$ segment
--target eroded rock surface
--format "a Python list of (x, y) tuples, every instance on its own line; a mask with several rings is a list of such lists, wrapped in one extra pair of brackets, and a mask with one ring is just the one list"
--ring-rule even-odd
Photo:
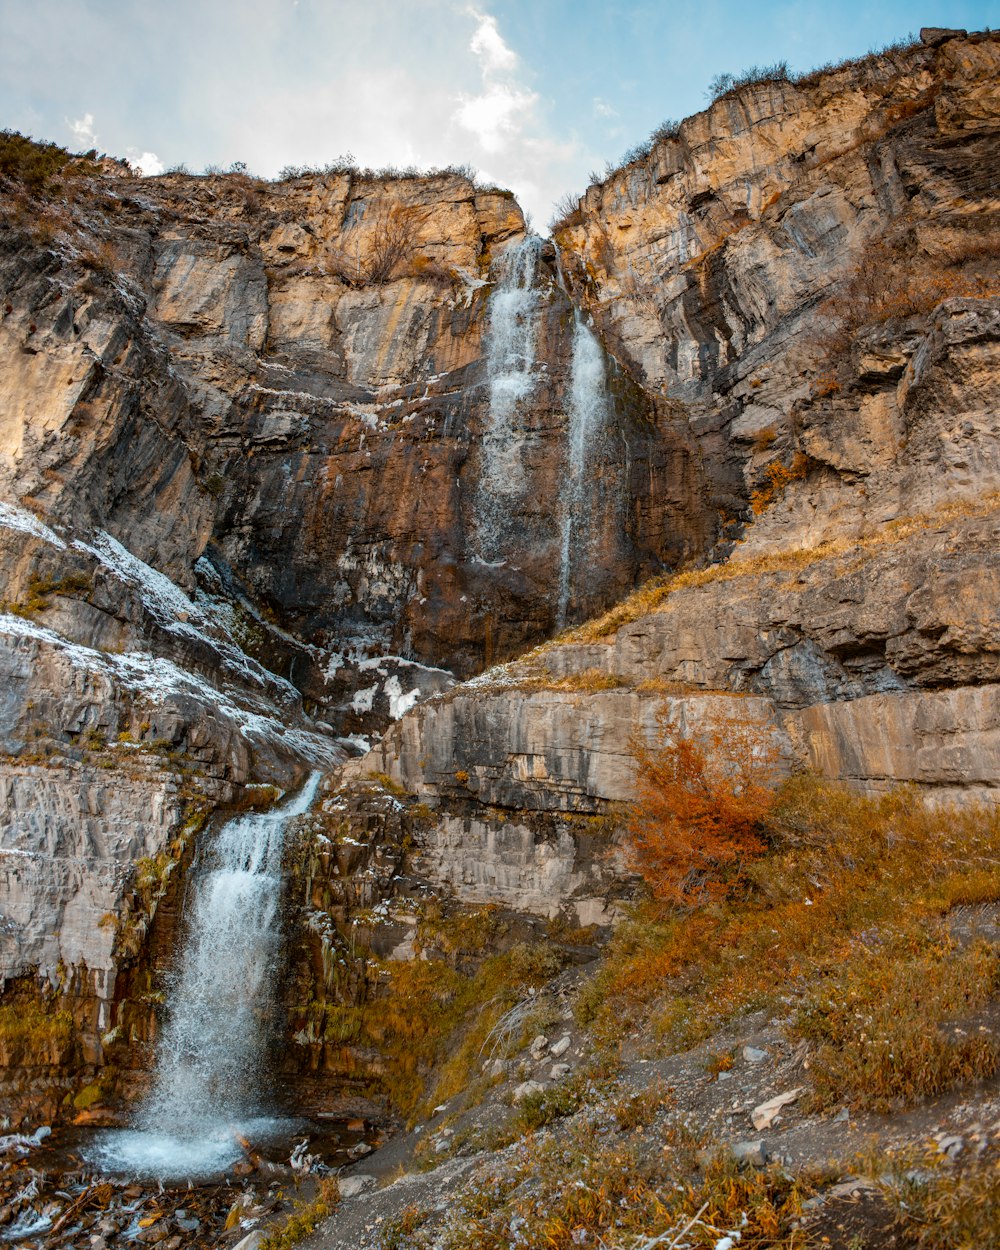
[[(141, 1080), (179, 911), (175, 893), (198, 835), (171, 852), (191, 808), (230, 802), (249, 781), (286, 788), (362, 749), (328, 784), (347, 806), (300, 854), (288, 1011), (313, 1104), (322, 1106), (333, 1086), (359, 1095), (381, 1058), (339, 1051), (329, 1009), (361, 992), (348, 932), (360, 915), (380, 957), (413, 957), (422, 894), (585, 926), (610, 922), (630, 885), (614, 850), (613, 807), (633, 794), (632, 738), (650, 738), (660, 711), (697, 727), (737, 697), (784, 759), (871, 788), (908, 780), (940, 797), (994, 797), (1000, 780), (1000, 686), (996, 570), (1000, 476), (1000, 295), (996, 283), (999, 44), (995, 35), (942, 36), (802, 80), (756, 83), (730, 92), (585, 196), (549, 244), (529, 237), (514, 200), (458, 175), (380, 180), (343, 170), (266, 185), (243, 176), (81, 177), (39, 205), (12, 196), (0, 254), (0, 735), (7, 820), (0, 855), (9, 893), (2, 973), (18, 991), (61, 984), (79, 1039), (46, 1024), (35, 1089), (51, 1102), (68, 1065), (96, 1079), (105, 1060), (98, 1031), (116, 1002), (115, 1062)], [(151, 915), (133, 869), (143, 860), (177, 866)], [(526, 656), (477, 674), (626, 599), (607, 615)], [(583, 359), (600, 391), (580, 400)], [(651, 574), (662, 580), (630, 600), (627, 592)], [(98, 907), (112, 920), (91, 933)]]

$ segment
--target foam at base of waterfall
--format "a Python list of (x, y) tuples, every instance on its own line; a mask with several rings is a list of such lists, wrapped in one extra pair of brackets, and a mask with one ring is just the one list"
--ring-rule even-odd
[(87, 1162), (98, 1170), (138, 1179), (170, 1181), (204, 1179), (219, 1175), (247, 1156), (240, 1139), (260, 1143), (293, 1134), (300, 1121), (265, 1117), (257, 1117), (239, 1123), (204, 1125), (201, 1133), (179, 1134), (139, 1129), (107, 1130), (97, 1132), (83, 1153)]

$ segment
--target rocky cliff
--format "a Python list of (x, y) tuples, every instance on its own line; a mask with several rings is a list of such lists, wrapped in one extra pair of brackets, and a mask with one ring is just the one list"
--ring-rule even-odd
[(25, 994), (33, 984), (67, 992), (37, 1007), (50, 1023), (69, 1001), (77, 1032), (54, 1060), (8, 1046), (8, 1066), (36, 1068), (38, 1090), (74, 1060), (96, 1077), (112, 1045), (126, 1070), (155, 1030), (155, 969), (167, 959), (190, 836), (210, 808), (237, 802), (248, 782), (290, 787), (312, 766), (332, 767), (390, 725), (380, 742), (329, 779), (326, 814), (295, 852), (296, 968), (287, 1002), (303, 1068), (346, 1079), (316, 1007), (361, 993), (346, 944), (358, 916), (380, 954), (412, 951), (420, 907), (368, 915), (392, 897), (429, 895), (587, 926), (609, 924), (630, 882), (607, 853), (615, 805), (632, 793), (631, 735), (649, 735), (661, 706), (696, 725), (737, 694), (786, 759), (871, 788), (906, 779), (942, 795), (992, 794), (1000, 781), (996, 564), (1000, 299), (997, 279), (1000, 42), (992, 35), (940, 39), (803, 78), (736, 87), (586, 195), (546, 243), (527, 234), (516, 202), (453, 171), (417, 179), (337, 169), (268, 184), (238, 174), (134, 179), (120, 166), (69, 165), (42, 191), (10, 183), (0, 250), (0, 729), (5, 895), (0, 974)]
[[(464, 174), (382, 179), (345, 169), (265, 184), (237, 175), (134, 180), (121, 165), (75, 163), (44, 190), (11, 184), (5, 206), (0, 309), (0, 477), (2, 744), (10, 759), (4, 839), (13, 863), (3, 975), (55, 977), (63, 962), (103, 985), (91, 1014), (105, 1022), (115, 995), (111, 930), (98, 922), (128, 906), (131, 863), (163, 855), (183, 816), (161, 793), (157, 760), (190, 778), (190, 789), (222, 798), (250, 780), (291, 785), (309, 765), (333, 763), (420, 698), (551, 632), (555, 624), (612, 602), (642, 575), (698, 551), (710, 527), (697, 506), (699, 475), (688, 436), (589, 342), (601, 426), (603, 501), (586, 519), (587, 558), (570, 567), (566, 499), (560, 485), (567, 456), (578, 325), (557, 277), (554, 249), (525, 236), (523, 217), (508, 192), (478, 189)], [(94, 837), (78, 814), (88, 810), (99, 827), (119, 820), (99, 769), (127, 778), (134, 827), (125, 843)], [(496, 430), (508, 393), (531, 399), (511, 446)], [(80, 865), (42, 890), (25, 882), (21, 858), (45, 877), (56, 853)], [(48, 777), (46, 788), (14, 783), (25, 760)], [(83, 909), (77, 921), (52, 924), (65, 908)], [(493, 482), (501, 481), (502, 506), (493, 507)]]
[[(594, 621), (409, 712), (365, 757), (344, 767), (347, 780), (378, 773), (434, 816), (413, 857), (439, 887), (469, 905), (491, 899), (605, 923), (616, 914), (614, 879), (592, 875), (592, 830), (633, 792), (632, 739), (651, 740), (659, 711), (689, 729), (707, 725), (733, 701), (771, 737), (787, 767), (805, 767), (874, 791), (904, 781), (939, 799), (994, 799), (1000, 781), (997, 587), (1000, 349), (996, 186), (1000, 42), (990, 36), (938, 40), (797, 81), (764, 81), (735, 89), (587, 194), (555, 231), (569, 287), (635, 384), (683, 422), (699, 451), (705, 500), (717, 512), (716, 543), (702, 566), (663, 576)], [(545, 908), (532, 898), (532, 882), (550, 882)], [(533, 819), (529, 854), (514, 832)]]

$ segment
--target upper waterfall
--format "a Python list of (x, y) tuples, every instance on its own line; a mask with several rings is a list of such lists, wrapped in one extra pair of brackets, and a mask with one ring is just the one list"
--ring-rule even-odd
[(515, 419), (519, 408), (531, 395), (534, 388), (534, 366), (540, 314), (540, 293), (536, 283), (537, 265), (542, 243), (540, 236), (530, 234), (506, 249), (494, 263), (494, 285), (489, 304), (489, 326), (486, 338), (486, 368), (489, 387), (489, 418), (482, 445), (482, 463), (476, 511), (479, 555), (487, 561), (502, 561), (507, 553), (507, 531), (517, 497), (523, 492), (525, 483), (521, 443), (516, 437)]
[(604, 354), (600, 343), (578, 309), (574, 308), (574, 326), (567, 420), (567, 468), (561, 493), (561, 542), (559, 592), (556, 623), (558, 628), (565, 626), (573, 589), (574, 570), (586, 566), (587, 550), (593, 536), (592, 515), (597, 486), (595, 472), (607, 423), (608, 407)]

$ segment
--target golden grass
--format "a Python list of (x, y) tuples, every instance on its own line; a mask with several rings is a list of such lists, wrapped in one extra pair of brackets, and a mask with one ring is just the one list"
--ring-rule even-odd
[[(708, 1140), (684, 1126), (668, 1125), (650, 1136), (641, 1125), (631, 1132), (597, 1118), (579, 1118), (565, 1132), (532, 1135), (504, 1154), (481, 1167), (459, 1193), (443, 1228), (434, 1232), (434, 1245), (446, 1250), (508, 1250), (513, 1229), (522, 1250), (570, 1250), (577, 1245), (631, 1246), (640, 1238), (660, 1238), (662, 1243), (707, 1248), (716, 1246), (728, 1229), (740, 1231), (740, 1244), (751, 1249), (795, 1250), (806, 1245), (805, 1233), (793, 1227), (812, 1188), (808, 1180), (797, 1180), (776, 1169), (743, 1172), (721, 1154), (706, 1163), (699, 1158)], [(428, 1246), (431, 1236), (413, 1225), (411, 1247)]]
[(895, 1207), (900, 1224), (916, 1250), (978, 1250), (995, 1244), (1000, 1223), (1000, 1160), (995, 1155), (974, 1158), (954, 1166), (941, 1167), (940, 1155), (928, 1155), (893, 1159), (882, 1183), (884, 1194)]
[[(539, 988), (562, 968), (558, 955), (545, 945), (517, 944), (509, 950), (481, 961), (473, 971), (464, 974), (441, 960), (386, 961), (370, 965), (377, 987), (367, 1001), (356, 1004), (330, 1003), (323, 1006), (322, 1035), (327, 1043), (379, 1052), (384, 1061), (382, 1088), (394, 1109), (411, 1119), (464, 1091), (483, 1061), (481, 1052), (488, 1035), (504, 1013), (526, 996), (529, 988)], [(453, 956), (463, 950), (463, 936), (477, 945), (483, 936), (473, 924), (465, 935), (457, 925), (446, 929)], [(423, 941), (430, 935), (425, 927)]]
[(963, 946), (952, 934), (947, 913), (958, 903), (1000, 900), (1000, 809), (931, 809), (905, 788), (878, 798), (859, 797), (829, 783), (799, 777), (784, 785), (773, 820), (772, 852), (746, 869), (750, 885), (743, 897), (684, 913), (646, 903), (615, 935), (596, 977), (581, 997), (577, 1011), (607, 1047), (613, 1048), (628, 1029), (645, 1024), (659, 1034), (661, 1047), (680, 1050), (693, 1045), (744, 1011), (762, 1007), (795, 1011), (791, 1034), (811, 1041), (816, 1103), (824, 1106), (846, 1097), (854, 1104), (882, 1109), (995, 1070), (998, 1058), (996, 1042), (963, 1022), (1000, 990), (998, 951), (977, 942)]
[(597, 667), (590, 667), (578, 672), (572, 672), (560, 677), (554, 676), (546, 670), (533, 670), (518, 680), (516, 688), (524, 692), (542, 691), (591, 693), (619, 688), (624, 684), (624, 679), (617, 674), (607, 672)]
[(775, 549), (754, 555), (741, 555), (739, 547), (731, 558), (724, 563), (653, 578), (626, 599), (601, 616), (563, 633), (556, 639), (533, 652), (531, 656), (541, 656), (547, 649), (564, 644), (585, 644), (610, 641), (621, 627), (649, 614), (662, 610), (670, 597), (679, 591), (717, 583), (805, 568), (825, 560), (867, 553), (909, 540), (931, 528), (957, 520), (989, 515), (1000, 507), (1000, 492), (989, 492), (975, 499), (965, 499), (948, 502), (931, 511), (889, 521), (869, 535), (828, 540), (809, 546)]
[(336, 1177), (327, 1177), (320, 1180), (317, 1196), (313, 1201), (301, 1207), (286, 1220), (282, 1227), (266, 1235), (260, 1243), (259, 1250), (291, 1250), (313, 1232), (319, 1224), (333, 1212), (340, 1200), (338, 1183)]

